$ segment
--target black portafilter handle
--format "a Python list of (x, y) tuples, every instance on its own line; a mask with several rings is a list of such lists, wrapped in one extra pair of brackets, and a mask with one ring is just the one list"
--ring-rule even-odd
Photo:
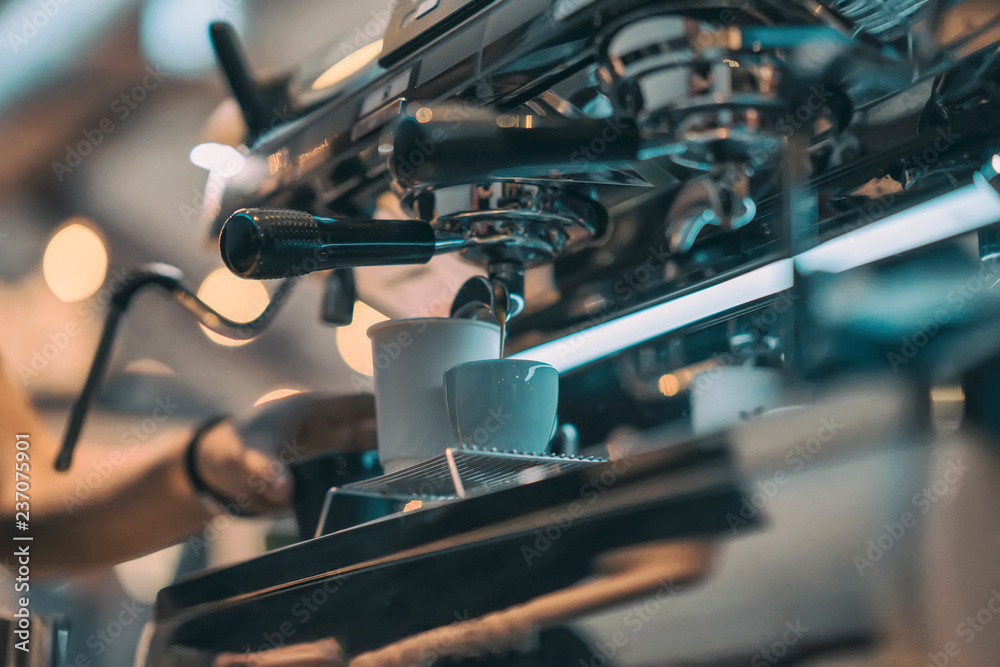
[(597, 119), (498, 113), (489, 109), (444, 104), (422, 106), (412, 105), (382, 142), (387, 147), (391, 144), (390, 169), (393, 176), (404, 187), (427, 185), (445, 186), (501, 178), (522, 177), (545, 177), (628, 168), (635, 162), (641, 147), (641, 137), (633, 121), (622, 118)]
[(241, 209), (233, 214), (224, 225), (220, 237), (220, 251), (225, 264), (235, 274), (246, 279), (270, 279), (297, 276), (323, 270), (364, 266), (427, 263), (435, 253), (435, 233), (429, 223), (418, 220), (337, 219), (316, 216), (300, 211), (276, 209)]

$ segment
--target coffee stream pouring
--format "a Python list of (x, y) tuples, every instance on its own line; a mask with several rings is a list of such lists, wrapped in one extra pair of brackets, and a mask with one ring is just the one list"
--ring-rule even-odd
[(510, 317), (510, 301), (508, 289), (504, 283), (494, 281), (493, 286), (494, 300), (493, 312), (500, 326), (500, 345), (498, 358), (503, 359), (506, 339), (507, 327), (507, 323)]

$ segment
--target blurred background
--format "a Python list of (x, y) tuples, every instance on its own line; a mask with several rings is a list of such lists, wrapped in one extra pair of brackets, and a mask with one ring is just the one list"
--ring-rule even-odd
[[(215, 19), (229, 20), (243, 39), (251, 66), (260, 77), (289, 70), (310, 56), (338, 49), (346, 53), (379, 38), (389, 16), (389, 1), (249, 0), (0, 0), (0, 219), (0, 358), (43, 410), (54, 433), (61, 434), (67, 409), (84, 382), (110, 296), (121, 284), (123, 270), (156, 260), (182, 269), (186, 283), (224, 314), (235, 319), (252, 319), (268, 304), (268, 287), (229, 275), (197, 217), (210, 182), (206, 167), (240, 157), (219, 144), (238, 144), (242, 138), (208, 39), (208, 24)], [(318, 321), (323, 281), (303, 281), (270, 331), (245, 345), (208, 333), (172, 303), (152, 292), (141, 295), (123, 322), (107, 382), (84, 433), (83, 447), (113, 447), (154, 437), (156, 430), (220, 412), (240, 413), (265, 400), (301, 390), (362, 391), (370, 387), (370, 346), (364, 330), (386, 315), (359, 303), (352, 326), (337, 330)], [(279, 538), (284, 526), (249, 521), (205, 533), (186, 544), (75, 582), (50, 586), (32, 599), (38, 613), (65, 613), (73, 623), (71, 665), (130, 666), (139, 634), (156, 592), (179, 572), (251, 557)], [(171, 406), (166, 423), (149, 420), (158, 403)], [(423, 305), (421, 315), (448, 307), (446, 298)]]

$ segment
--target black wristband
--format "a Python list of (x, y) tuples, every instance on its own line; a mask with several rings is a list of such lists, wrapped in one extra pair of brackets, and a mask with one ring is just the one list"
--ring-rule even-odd
[(189, 481), (197, 494), (209, 496), (216, 503), (223, 505), (231, 504), (232, 500), (221, 496), (208, 486), (197, 470), (197, 449), (203, 436), (211, 429), (229, 418), (229, 415), (216, 415), (202, 422), (195, 430), (186, 447), (185, 454), (185, 468)]

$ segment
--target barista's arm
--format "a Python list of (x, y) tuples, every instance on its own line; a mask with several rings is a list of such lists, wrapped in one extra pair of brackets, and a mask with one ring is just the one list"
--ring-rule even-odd
[[(29, 402), (21, 386), (0, 372), (0, 543), (9, 544), (15, 529), (15, 462), (17, 433), (30, 435), (30, 529), (24, 534), (31, 535), (31, 564), (33, 576), (57, 575), (92, 567), (109, 565), (165, 547), (201, 530), (211, 515), (192, 487), (185, 468), (185, 449), (192, 436), (191, 429), (173, 429), (135, 448), (80, 447), (70, 472), (60, 473), (53, 470), (58, 444)], [(261, 463), (257, 489), (263, 491), (265, 510), (287, 504), (291, 487), (283, 473), (276, 475), (267, 458), (255, 451), (249, 459), (234, 428), (226, 421), (203, 435), (199, 451), (212, 453), (215, 462), (227, 468), (230, 475), (245, 480), (255, 472), (246, 468)]]
[(113, 460), (110, 451), (81, 446), (70, 473), (57, 473), (53, 468), (58, 444), (29, 402), (23, 390), (8, 377), (0, 376), (0, 485), (0, 541), (8, 545), (15, 528), (15, 463), (17, 434), (28, 434), (30, 465), (30, 529), (23, 534), (34, 537), (30, 544), (32, 574), (38, 576), (112, 564), (164, 547), (196, 531), (209, 514), (186, 479), (183, 455), (190, 432), (175, 430), (130, 451), (119, 451)]

